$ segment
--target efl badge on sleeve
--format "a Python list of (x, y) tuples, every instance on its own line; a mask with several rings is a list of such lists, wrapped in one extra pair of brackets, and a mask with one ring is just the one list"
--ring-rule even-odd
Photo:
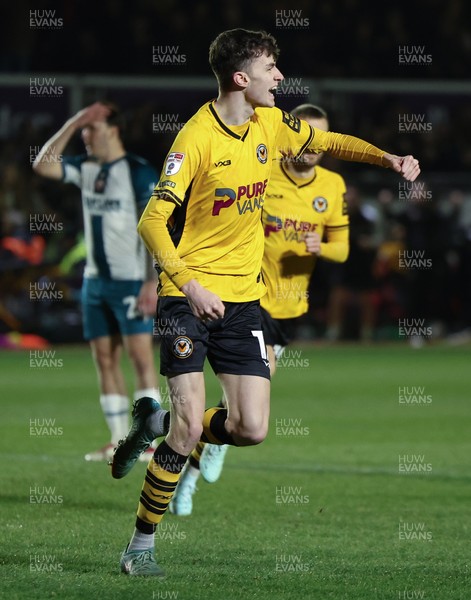
[(165, 174), (168, 176), (175, 175), (180, 169), (184, 159), (185, 155), (184, 153), (173, 152), (168, 155), (165, 168)]

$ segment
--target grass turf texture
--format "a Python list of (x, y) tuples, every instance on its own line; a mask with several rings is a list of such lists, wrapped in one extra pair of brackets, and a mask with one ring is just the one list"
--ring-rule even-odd
[[(2, 391), (1, 448), (2, 494), (1, 599), (129, 599), (149, 600), (171, 598), (182, 600), (311, 599), (360, 600), (411, 598), (463, 600), (470, 598), (469, 556), (469, 459), (471, 452), (469, 433), (469, 348), (426, 347), (418, 351), (403, 345), (384, 347), (299, 347), (298, 361), (286, 360), (273, 381), (270, 437), (259, 447), (229, 450), (221, 481), (211, 486), (200, 480), (192, 517), (180, 518), (167, 514), (157, 535), (156, 556), (168, 574), (164, 580), (128, 577), (119, 573), (119, 557), (131, 534), (145, 465), (139, 463), (127, 478), (114, 482), (105, 463), (86, 463), (82, 456), (107, 441), (107, 432), (98, 404), (94, 370), (88, 348), (56, 348), (55, 359), (62, 359), (62, 368), (30, 368), (29, 353), (2, 353)], [(399, 474), (399, 455), (422, 455), (432, 472)], [(400, 387), (422, 386), (431, 403), (407, 405), (399, 403)], [(30, 419), (53, 419), (57, 435), (30, 435)], [(208, 397), (214, 405), (220, 397), (217, 381), (208, 373)], [(37, 504), (32, 501), (35, 487), (44, 496), (53, 502)], [(125, 362), (126, 374), (131, 381), (130, 365)]]

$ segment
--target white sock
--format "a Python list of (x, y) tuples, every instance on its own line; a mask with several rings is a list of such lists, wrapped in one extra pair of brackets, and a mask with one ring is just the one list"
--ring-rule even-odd
[(120, 423), (121, 430), (119, 439), (126, 437), (129, 431), (130, 425), (130, 411), (129, 413), (130, 401), (128, 397), (121, 395), (122, 400), (123, 404), (126, 408), (125, 412), (123, 412)]
[(164, 431), (164, 420), (166, 415), (169, 411), (161, 409), (155, 412), (154, 412), (147, 417), (146, 423), (151, 429), (155, 433), (155, 437), (162, 435)]
[(143, 551), (155, 548), (154, 547), (154, 533), (148, 534), (142, 532), (135, 528), (134, 532), (128, 547), (126, 551)]
[[(140, 398), (145, 397), (150, 397), (157, 401), (160, 404), (161, 399), (159, 389), (153, 388), (146, 388), (144, 389), (136, 390), (134, 393), (134, 402)], [(152, 429), (158, 433), (162, 432), (164, 414), (160, 410), (156, 413), (152, 413), (158, 415), (158, 419), (154, 422), (152, 418), (153, 414), (149, 417), (152, 421)], [(152, 442), (151, 447), (155, 449), (158, 445), (157, 438)]]
[(158, 389), (154, 388), (147, 388), (143, 389), (135, 390), (133, 398), (134, 400), (135, 401), (143, 397), (150, 397), (157, 401), (160, 405), (160, 393)]
[(100, 394), (100, 404), (104, 414), (106, 421), (111, 433), (111, 443), (115, 445), (123, 437), (127, 434), (129, 427), (129, 399), (125, 396), (117, 394)]

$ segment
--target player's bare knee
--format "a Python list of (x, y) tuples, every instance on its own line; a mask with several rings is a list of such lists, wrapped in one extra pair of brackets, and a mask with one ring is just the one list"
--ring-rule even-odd
[(246, 445), (257, 445), (263, 442), (266, 437), (266, 433), (260, 432), (257, 432), (244, 439), (248, 442)]
[(145, 376), (149, 372), (153, 370), (153, 362), (152, 357), (148, 357), (139, 352), (131, 352), (129, 355), (132, 363), (134, 367), (135, 371), (138, 376)]
[(266, 432), (262, 430), (255, 431), (247, 432), (241, 436), (237, 436), (243, 441), (238, 445), (250, 446), (259, 444), (263, 442), (266, 437)]
[(99, 351), (95, 351), (93, 355), (98, 370), (102, 373), (112, 372), (115, 368), (115, 360), (114, 362), (113, 357), (110, 353)]
[(263, 423), (256, 425), (246, 425), (239, 423), (232, 427), (226, 425), (226, 431), (238, 441), (238, 445), (257, 445), (264, 441), (268, 432), (268, 428), (267, 424)]
[(262, 425), (258, 428), (259, 429), (250, 432), (249, 438), (251, 442), (252, 445), (256, 445), (262, 443), (265, 439), (267, 437), (268, 431), (268, 426)]

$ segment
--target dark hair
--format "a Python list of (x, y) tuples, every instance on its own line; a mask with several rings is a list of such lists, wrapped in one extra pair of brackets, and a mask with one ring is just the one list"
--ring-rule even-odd
[(230, 30), (223, 32), (216, 37), (211, 44), (209, 50), (209, 62), (212, 69), (218, 80), (219, 85), (222, 90), (227, 89), (231, 86), (232, 76), (235, 72), (245, 69), (250, 61), (266, 53), (269, 56), (273, 56), (276, 61), (279, 55), (279, 50), (275, 38), (264, 31), (252, 31), (239, 28)]
[(110, 113), (106, 119), (106, 123), (110, 126), (116, 126), (118, 129), (120, 138), (123, 138), (125, 132), (126, 126), (126, 121), (124, 115), (118, 105), (111, 101), (106, 100), (102, 100), (99, 102), (110, 109)]
[(291, 109), (291, 114), (299, 118), (304, 118), (319, 119), (323, 118), (328, 120), (328, 116), (326, 111), (320, 107), (309, 103), (299, 105), (292, 110)]

